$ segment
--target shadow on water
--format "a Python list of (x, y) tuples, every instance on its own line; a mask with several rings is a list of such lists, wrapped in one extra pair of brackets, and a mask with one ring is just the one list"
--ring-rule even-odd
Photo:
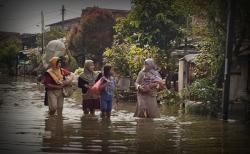
[[(12, 79), (0, 79), (0, 130), (1, 134), (0, 139), (0, 152), (3, 153), (159, 153), (182, 154), (233, 154), (237, 153), (242, 154), (246, 154), (250, 153), (250, 128), (237, 121), (230, 120), (226, 123), (220, 120), (197, 116), (191, 116), (172, 111), (172, 109), (161, 106), (162, 116), (156, 119), (142, 119), (133, 117), (133, 113), (135, 109), (135, 104), (131, 103), (126, 103), (114, 104), (114, 109), (112, 113), (111, 119), (101, 119), (99, 110), (96, 112), (96, 116), (83, 116), (81, 108), (81, 103), (80, 99), (66, 98), (64, 106), (64, 117), (48, 116), (47, 111), (47, 107), (43, 106), (44, 93), (43, 88), (37, 86), (32, 79), (22, 78)], [(77, 93), (73, 96), (81, 96)]]

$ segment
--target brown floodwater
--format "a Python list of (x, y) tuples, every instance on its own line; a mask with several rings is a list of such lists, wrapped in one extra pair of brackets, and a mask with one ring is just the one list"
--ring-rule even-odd
[(129, 153), (134, 154), (138, 153), (195, 154), (250, 154), (250, 128), (239, 121), (231, 119), (229, 122), (224, 122), (219, 119), (199, 116), (186, 115), (169, 107), (161, 106), (161, 118), (155, 119), (141, 119), (132, 117), (135, 109), (135, 103), (122, 103), (114, 104), (111, 119), (106, 119), (102, 120), (99, 115), (99, 111), (96, 112), (96, 116), (83, 116), (81, 108), (80, 92), (75, 92), (74, 98), (66, 98), (64, 105), (63, 118), (53, 117), (48, 116), (47, 107), (43, 105), (44, 93), (43, 88), (38, 86), (33, 78), (8, 78), (0, 77), (0, 130), (1, 134), (0, 139), (0, 153), (4, 154), (7, 153)]

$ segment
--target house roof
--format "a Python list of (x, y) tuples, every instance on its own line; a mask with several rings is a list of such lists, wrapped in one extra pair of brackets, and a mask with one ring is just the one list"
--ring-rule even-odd
[(184, 56), (188, 54), (193, 54), (197, 53), (197, 51), (193, 49), (185, 50), (181, 49), (183, 50), (175, 49), (171, 52), (171, 54), (169, 55), (174, 56)]
[(194, 58), (199, 54), (190, 54), (186, 55), (182, 58), (178, 60), (184, 60), (188, 62), (193, 62)]
[(82, 17), (78, 17), (70, 19), (62, 21), (61, 21), (47, 25), (45, 26), (53, 26), (60, 25), (70, 22), (79, 22), (81, 18)]

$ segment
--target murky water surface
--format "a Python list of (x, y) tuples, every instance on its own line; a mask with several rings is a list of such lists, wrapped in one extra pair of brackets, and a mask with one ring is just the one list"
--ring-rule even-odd
[(163, 106), (161, 107), (162, 113), (161, 118), (152, 120), (134, 118), (133, 115), (135, 108), (135, 103), (123, 103), (115, 104), (111, 119), (109, 120), (103, 120), (99, 117), (100, 112), (96, 112), (96, 116), (83, 116), (81, 108), (81, 101), (78, 93), (74, 94), (74, 99), (66, 99), (64, 105), (63, 118), (51, 117), (48, 116), (47, 107), (43, 105), (44, 91), (31, 79), (17, 78), (19, 79), (5, 78), (1, 77), (0, 82), (0, 130), (1, 134), (0, 139), (0, 152), (3, 153), (142, 153), (195, 154), (250, 154), (250, 129), (238, 121), (231, 120), (227, 124), (218, 119), (211, 119), (204, 117), (183, 115), (177, 112), (173, 112), (169, 109)]

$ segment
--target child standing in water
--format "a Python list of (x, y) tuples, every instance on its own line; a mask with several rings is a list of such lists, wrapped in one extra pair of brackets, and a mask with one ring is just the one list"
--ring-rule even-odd
[(114, 79), (112, 75), (112, 67), (109, 65), (105, 65), (103, 69), (103, 77), (101, 78), (102, 82), (100, 90), (101, 89), (102, 89), (100, 95), (101, 99), (100, 105), (101, 113), (101, 117), (103, 118), (105, 117), (110, 118), (112, 107), (113, 94), (115, 87), (115, 83)]

